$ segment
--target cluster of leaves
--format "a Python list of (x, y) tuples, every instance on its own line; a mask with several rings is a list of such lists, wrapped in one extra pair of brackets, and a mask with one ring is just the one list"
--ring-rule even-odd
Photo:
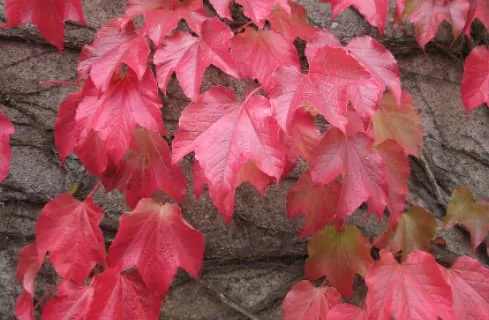
[[(309, 168), (289, 191), (287, 203), (288, 216), (305, 215), (300, 237), (311, 236), (305, 271), (307, 279), (295, 285), (284, 300), (283, 309), (285, 319), (461, 319), (479, 319), (489, 317), (489, 290), (482, 280), (489, 274), (474, 258), (462, 257), (449, 269), (439, 266), (427, 251), (436, 226), (432, 215), (417, 206), (403, 214), (408, 191), (409, 155), (419, 156), (422, 148), (423, 128), (409, 92), (402, 91), (397, 61), (384, 46), (371, 37), (361, 36), (344, 45), (328, 31), (307, 24), (305, 8), (288, 0), (235, 0), (249, 21), (233, 31), (226, 22), (233, 19), (230, 0), (209, 0), (211, 7), (198, 0), (128, 0), (124, 17), (114, 19), (98, 31), (92, 43), (83, 48), (77, 70), (80, 87), (61, 103), (55, 127), (55, 143), (63, 162), (73, 151), (88, 170), (99, 178), (106, 191), (120, 189), (132, 211), (122, 214), (119, 230), (107, 253), (100, 225), (104, 213), (93, 200), (93, 192), (81, 202), (68, 193), (58, 196), (43, 208), (36, 226), (36, 241), (20, 251), (17, 277), (24, 288), (17, 302), (18, 319), (34, 319), (34, 309), (43, 303), (43, 298), (34, 306), (34, 280), (43, 263), (49, 261), (61, 279), (43, 309), (43, 319), (90, 319), (107, 318), (156, 319), (165, 295), (179, 267), (198, 278), (204, 253), (204, 238), (183, 219), (179, 206), (155, 200), (160, 192), (181, 203), (185, 198), (187, 183), (179, 162), (189, 153), (194, 153), (193, 178), (197, 197), (206, 184), (212, 201), (228, 223), (232, 220), (236, 188), (245, 181), (252, 184), (262, 195), (270, 184), (278, 182), (294, 168), (301, 157)], [(451, 22), (455, 35), (470, 32), (470, 26), (476, 17), (488, 26), (489, 10), (484, 0), (397, 0), (397, 17), (415, 22), (418, 42), (422, 47), (434, 37), (441, 21)], [(36, 1), (6, 0), (7, 27), (33, 22), (45, 38), (61, 49), (63, 44), (63, 26), (65, 19), (85, 23), (80, 0), (52, 0), (47, 4)], [(489, 54), (489, 49), (477, 48), (468, 58), (462, 90), (467, 110), (487, 100), (489, 68), (483, 63)], [(345, 224), (346, 219), (366, 201), (369, 213), (381, 218), (389, 209), (389, 227), (374, 245), (383, 249), (377, 262), (370, 256), (371, 243), (352, 225)], [(171, 147), (162, 136), (167, 133), (162, 120), (160, 92), (165, 95), (173, 74), (190, 103), (184, 108)], [(382, 33), (387, 21), (388, 1), (323, 0), (331, 4), (334, 16), (351, 5)], [(469, 203), (463, 193), (459, 202), (455, 199), (446, 224), (463, 223), (474, 233), (474, 246), (484, 239), (488, 224), (482, 230), (472, 217), (487, 209), (485, 202)], [(249, 86), (245, 97), (238, 97), (231, 89), (216, 85), (202, 93), (201, 86), (205, 71), (211, 65)], [(5, 117), (0, 114), (0, 175), (6, 176), (9, 159), (8, 138), (14, 129)], [(351, 297), (355, 273), (364, 276), (368, 291), (364, 309), (341, 303), (341, 297)], [(469, 299), (478, 299), (478, 310), (467, 309)], [(293, 43), (298, 37), (307, 43), (302, 52)], [(318, 288), (309, 281), (324, 277), (328, 280)], [(323, 133), (315, 123), (324, 120), (329, 124)]]

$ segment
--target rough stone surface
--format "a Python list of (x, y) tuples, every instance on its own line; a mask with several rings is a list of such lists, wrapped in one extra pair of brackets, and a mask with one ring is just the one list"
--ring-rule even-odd
[[(60, 165), (53, 143), (52, 127), (59, 103), (74, 88), (55, 86), (42, 86), (40, 82), (46, 80), (73, 80), (79, 51), (93, 36), (96, 29), (123, 11), (123, 0), (84, 0), (89, 27), (69, 25), (66, 32), (66, 50), (60, 54), (40, 38), (35, 28), (28, 26), (0, 31), (0, 103), (2, 109), (15, 124), (16, 132), (12, 138), (13, 158), (10, 174), (0, 188), (0, 315), (0, 319), (13, 319), (13, 308), (19, 289), (14, 276), (17, 253), (21, 247), (33, 240), (35, 221), (44, 204), (58, 194), (69, 190), (72, 185), (81, 181), (90, 185), (90, 179), (75, 158), (70, 158), (64, 168)], [(268, 190), (264, 199), (249, 185), (242, 185), (237, 193), (235, 216), (231, 226), (226, 225), (205, 193), (198, 201), (189, 190), (183, 209), (185, 218), (206, 235), (206, 257), (201, 279), (198, 283), (182, 273), (178, 277), (163, 309), (162, 319), (248, 319), (243, 313), (236, 310), (242, 308), (262, 319), (280, 319), (280, 303), (290, 286), (303, 276), (303, 263), (306, 256), (306, 242), (296, 237), (301, 221), (287, 219), (284, 214), (287, 188), (295, 181), (292, 176)], [(411, 202), (425, 206), (441, 218), (448, 198), (454, 187), (465, 183), (478, 196), (486, 196), (489, 189), (489, 110), (484, 106), (467, 115), (462, 107), (459, 90), (463, 61), (437, 54), (425, 54), (416, 46), (410, 25), (397, 26), (390, 24), (381, 40), (398, 56), (404, 87), (412, 93), (426, 129), (424, 160), (412, 160)], [(354, 10), (347, 10), (332, 21), (329, 6), (312, 0), (300, 0), (308, 8), (311, 21), (318, 26), (331, 28), (344, 43), (361, 34), (376, 34)], [(97, 199), (107, 213), (103, 226), (109, 240), (115, 234), (119, 213), (127, 209), (120, 194), (113, 193), (106, 195), (98, 194)], [(173, 81), (164, 105), (164, 116), (168, 128), (173, 132), (182, 109), (188, 101)], [(440, 233), (456, 254), (471, 254), (466, 234), (455, 229)], [(208, 69), (204, 87), (218, 83), (231, 86), (239, 93), (244, 89), (214, 69)], [(372, 219), (367, 221), (360, 212), (351, 218), (372, 239), (383, 228)], [(5, 21), (4, 0), (0, 0), (0, 21)], [(183, 165), (189, 178), (190, 159), (186, 159)], [(443, 42), (443, 31), (438, 39)]]

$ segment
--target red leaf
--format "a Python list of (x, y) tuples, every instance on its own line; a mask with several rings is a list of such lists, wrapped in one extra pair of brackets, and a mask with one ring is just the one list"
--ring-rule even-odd
[(289, 13), (291, 10), (289, 4), (289, 0), (269, 0), (265, 1), (261, 0), (235, 0), (236, 3), (240, 4), (243, 8), (244, 14), (260, 27), (262, 27), (265, 21), (276, 6), (279, 6)]
[(38, 257), (41, 262), (46, 252), (50, 252), (49, 258), (57, 273), (66, 279), (72, 280), (78, 283), (83, 283), (97, 263), (105, 263), (105, 253), (104, 240), (99, 225), (103, 218), (103, 213), (100, 207), (89, 198), (82, 202), (78, 201), (69, 194), (61, 194), (46, 204), (41, 212), (36, 225), (36, 238)]
[(332, 125), (343, 131), (346, 130), (346, 125), (347, 121), (346, 116), (348, 103), (350, 102), (360, 115), (374, 112), (383, 93), (384, 87), (377, 77), (370, 74), (347, 49), (338, 47), (331, 47), (327, 46), (316, 50), (315, 54), (310, 63), (309, 76), (315, 88), (313, 105), (326, 119)]
[(489, 30), (489, 2), (484, 0), (472, 0), (468, 15), (467, 21), (464, 30), (464, 32), (470, 37), (471, 26), (473, 22), (477, 19), (484, 24), (487, 30)]
[(306, 261), (305, 270), (306, 277), (311, 280), (315, 280), (325, 276), (330, 283), (346, 297), (350, 297), (353, 292), (353, 282), (355, 273), (364, 276), (369, 266), (373, 261), (370, 252), (371, 246), (369, 242), (354, 225), (346, 225), (339, 231), (334, 225), (328, 225), (321, 231), (315, 234), (309, 242), (308, 247), (308, 252), (309, 256)]
[(327, 184), (334, 180), (342, 173), (343, 179), (343, 186), (339, 196), (337, 214), (338, 218), (343, 219), (349, 215), (365, 201), (368, 201), (369, 213), (375, 213), (381, 218), (387, 203), (387, 190), (386, 167), (384, 161), (380, 155), (372, 149), (372, 139), (362, 132), (346, 136), (337, 128), (330, 127), (313, 154), (310, 162), (312, 179), (317, 183)]
[(91, 79), (97, 88), (103, 91), (107, 90), (111, 83), (112, 76), (124, 65), (131, 69), (137, 76), (138, 80), (142, 79), (147, 69), (147, 63), (150, 50), (148, 40), (137, 32), (132, 22), (126, 23), (121, 19), (114, 19), (98, 31), (92, 43), (84, 47), (80, 55), (80, 63), (77, 68), (78, 72), (78, 76), (81, 80), (89, 74)]
[[(177, 162), (190, 152), (195, 151), (195, 157), (199, 162), (208, 183), (211, 196), (214, 200), (222, 198), (235, 191), (240, 179), (239, 174), (241, 169), (248, 161), (252, 161), (261, 172), (278, 180), (282, 173), (285, 160), (283, 148), (281, 144), (280, 130), (272, 116), (269, 103), (264, 97), (255, 95), (247, 98), (243, 103), (237, 102), (231, 90), (221, 87), (214, 87), (207, 91), (194, 102), (187, 106), (181, 116), (173, 144), (173, 163)], [(225, 208), (219, 208), (221, 212), (229, 222), (233, 212), (233, 205), (228, 204)]]
[(396, 226), (403, 211), (404, 211), (406, 199), (409, 191), (408, 184), (410, 176), (410, 169), (408, 156), (405, 154), (400, 146), (392, 140), (389, 140), (375, 147), (375, 149), (381, 156), (384, 160), (386, 167), (388, 191), (387, 189), (387, 206), (390, 212), (389, 219), (391, 225)]
[(288, 41), (279, 34), (271, 30), (267, 31), (261, 30), (258, 31), (251, 27), (247, 27), (245, 31), (239, 34), (232, 39), (230, 44), (231, 54), (235, 60), (239, 73), (243, 78), (247, 77), (258, 80), (264, 89), (270, 88), (272, 80), (272, 73), (279, 67), (294, 66), (299, 67), (299, 60), (297, 52), (292, 42)]
[(232, 1), (233, 0), (209, 0), (210, 3), (216, 11), (218, 15), (225, 18), (232, 21), (232, 17), (230, 8)]
[(280, 34), (289, 41), (294, 41), (297, 37), (306, 40), (310, 40), (318, 30), (318, 29), (307, 23), (307, 13), (305, 8), (299, 4), (294, 2), (290, 2), (290, 12), (278, 5), (271, 13), (267, 20), (270, 22), (271, 28), (274, 31)]
[(306, 43), (306, 47), (305, 54), (309, 62), (313, 60), (318, 50), (324, 47), (342, 47), (341, 43), (335, 35), (326, 29), (319, 29), (312, 35), (310, 40)]
[(26, 290), (24, 289), (20, 294), (17, 299), (16, 302), (15, 312), (16, 318), (18, 320), (35, 320), (34, 314), (33, 295)]
[(367, 320), (367, 314), (365, 309), (357, 308), (359, 307), (349, 304), (337, 304), (329, 311), (328, 315), (327, 320)]
[(489, 64), (487, 64), (489, 57), (489, 49), (484, 46), (478, 46), (471, 51), (465, 62), (464, 69), (463, 78), (461, 86), (461, 90), (462, 98), (465, 108), (468, 112), (484, 103), (489, 104)]
[(54, 128), (54, 142), (59, 154), (62, 164), (77, 144), (77, 139), (76, 135), (73, 131), (73, 129), (76, 125), (75, 116), (76, 118), (76, 109), (83, 98), (83, 94), (82, 90), (80, 90), (70, 94), (64, 99), (60, 105)]
[(399, 104), (401, 99), (401, 94), (400, 71), (397, 62), (392, 53), (376, 40), (368, 36), (361, 36), (355, 38), (349, 42), (346, 48), (350, 50), (360, 63), (373, 75), (377, 77), (379, 81), (385, 84), (389, 88), (396, 99)]
[(404, 264), (399, 264), (389, 251), (381, 251), (380, 260), (371, 266), (365, 279), (368, 289), (366, 300), (366, 307), (369, 319), (388, 320), (393, 318), (401, 320), (406, 319), (415, 320), (438, 319), (450, 320), (454, 319), (452, 309), (451, 289), (444, 279), (444, 275), (438, 266), (433, 256), (422, 251), (416, 251), (410, 254)]
[(300, 176), (297, 182), (289, 190), (287, 197), (287, 211), (289, 218), (295, 217), (301, 214), (305, 214), (305, 222), (303, 227), (298, 236), (303, 237), (312, 235), (321, 229), (329, 222), (335, 220), (337, 206), (338, 196), (341, 186), (339, 182), (335, 180), (328, 184), (324, 185), (314, 185), (310, 174), (307, 172)]
[(324, 320), (329, 319), (328, 313), (331, 308), (340, 303), (341, 296), (335, 288), (326, 286), (320, 287), (314, 287), (310, 281), (302, 280), (294, 285), (289, 291), (283, 301), (282, 306), (283, 320)]
[(410, 21), (416, 25), (416, 38), (419, 45), (423, 48), (431, 39), (435, 37), (440, 24), (444, 21), (451, 23), (454, 37), (458, 37), (463, 30), (465, 25), (469, 8), (469, 0), (452, 0), (448, 1), (430, 0), (411, 0), (411, 2), (407, 5), (405, 14)]
[(11, 149), (9, 144), (9, 140), (10, 136), (14, 133), (14, 127), (10, 120), (5, 116), (0, 109), (0, 182), (4, 180), (8, 174), (9, 169), (12, 155)]
[(96, 89), (90, 81), (86, 82), (85, 94), (77, 108), (75, 120), (79, 129), (78, 138), (78, 143), (89, 137), (91, 130), (95, 132), (104, 146), (109, 157), (113, 162), (118, 163), (129, 148), (131, 142), (133, 129), (138, 125), (153, 132), (164, 133), (161, 110), (162, 105), (158, 95), (157, 84), (148, 68), (140, 82), (134, 72), (130, 70), (122, 78), (114, 79), (106, 92), (102, 93)]
[(229, 54), (229, 42), (234, 35), (227, 25), (217, 19), (209, 19), (202, 25), (202, 33), (200, 38), (192, 36), (186, 32), (177, 32), (171, 37), (165, 40), (164, 45), (155, 52), (154, 60), (159, 86), (163, 92), (165, 92), (171, 76), (174, 71), (185, 94), (193, 100), (199, 94), (203, 75), (208, 66), (212, 64), (228, 74), (237, 77), (237, 73), (235, 70), (234, 62)]
[(319, 2), (326, 2), (331, 4), (333, 11), (333, 19), (335, 19), (338, 14), (346, 9), (351, 6), (354, 6), (365, 18), (370, 24), (378, 28), (379, 32), (382, 34), (387, 21), (389, 2), (388, 0), (322, 0)]
[(16, 277), (19, 282), (23, 284), (23, 288), (28, 294), (34, 295), (34, 282), (37, 275), (42, 264), (42, 260), (39, 259), (37, 248), (35, 243), (30, 245), (24, 246), (19, 253), (18, 258), (18, 262), (16, 270)]
[(129, 149), (120, 163), (107, 171), (102, 179), (107, 192), (117, 188), (124, 193), (126, 200), (130, 207), (135, 207), (139, 200), (146, 197), (151, 197), (154, 192), (161, 191), (166, 193), (173, 198), (182, 203), (186, 192), (186, 180), (181, 168), (171, 163), (171, 152), (166, 142), (159, 134), (140, 128), (135, 128), (133, 132), (133, 138)]
[(107, 269), (106, 271), (94, 277), (91, 283), (91, 287), (93, 287), (93, 301), (87, 315), (87, 319), (123, 319), (127, 320), (138, 319), (157, 319), (160, 314), (161, 301), (162, 299), (150, 291), (143, 282), (136, 270), (129, 273), (121, 273), (116, 269)]
[(62, 280), (57, 287), (58, 291), (56, 296), (52, 297), (47, 303), (43, 309), (42, 320), (84, 320), (93, 299), (93, 288), (76, 284), (76, 283), (66, 280)]
[(483, 319), (489, 319), (489, 284), (486, 279), (489, 279), (489, 270), (485, 267), (477, 260), (467, 256), (460, 256), (450, 269), (443, 269), (448, 283), (452, 289), (454, 319), (474, 320)]
[(125, 19), (129, 21), (140, 15), (144, 15), (144, 21), (143, 32), (149, 35), (152, 41), (157, 45), (161, 44), (165, 42), (165, 38), (171, 31), (177, 27), (181, 19), (185, 20), (190, 29), (200, 36), (202, 24), (207, 18), (201, 0), (188, 0), (178, 1), (156, 0), (129, 0), (126, 6), (126, 15)]
[(56, 46), (59, 50), (63, 50), (64, 34), (64, 20), (71, 20), (86, 25), (83, 15), (83, 8), (80, 0), (45, 0), (41, 1), (35, 0), (5, 0), (5, 8), (8, 18), (7, 22), (2, 27), (13, 27), (22, 25), (22, 24), (31, 22), (37, 26), (41, 34), (47, 41)]
[(139, 272), (144, 282), (148, 288), (162, 296), (165, 295), (179, 267), (181, 267), (195, 278), (198, 277), (202, 263), (204, 250), (204, 239), (202, 235), (188, 224), (183, 218), (179, 207), (172, 204), (159, 204), (150, 199), (142, 199), (133, 211), (127, 212), (121, 217), (119, 230), (110, 248), (108, 258), (109, 266), (124, 270), (135, 266)]
[(404, 91), (402, 94), (401, 103), (397, 103), (393, 95), (389, 93), (385, 94), (379, 109), (374, 115), (372, 122), (376, 146), (390, 139), (398, 143), (408, 155), (420, 156), (423, 144), (423, 135), (424, 137), (423, 126), (419, 114), (414, 106), (412, 98), (409, 93)]

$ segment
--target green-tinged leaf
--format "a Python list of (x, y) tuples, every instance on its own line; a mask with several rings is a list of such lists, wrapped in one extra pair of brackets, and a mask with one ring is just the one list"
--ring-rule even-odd
[(454, 190), (448, 205), (447, 212), (444, 221), (444, 228), (446, 229), (452, 227), (457, 224), (462, 225), (470, 231), (471, 235), (471, 242), (473, 250), (480, 245), (488, 233), (489, 229), (489, 202), (482, 200), (475, 201), (471, 192), (467, 187), (462, 186)]
[(410, 94), (404, 91), (401, 98), (401, 105), (397, 104), (395, 97), (390, 93), (385, 94), (379, 109), (374, 115), (372, 120), (374, 135), (374, 145), (378, 145), (387, 140), (391, 139), (399, 143), (407, 154), (418, 156), (422, 150), (423, 140), (423, 127), (421, 120), (412, 100)]
[(342, 293), (344, 297), (351, 297), (353, 286), (354, 274), (365, 275), (369, 266), (373, 261), (370, 253), (371, 245), (356, 226), (352, 225), (345, 225), (343, 230), (339, 230), (333, 225), (328, 225), (324, 229), (313, 236), (308, 245), (308, 252), (309, 256), (306, 262), (305, 269), (305, 274), (308, 279), (313, 280), (326, 276), (327, 280)]
[(375, 241), (376, 246), (390, 250), (394, 255), (402, 251), (402, 260), (404, 261), (408, 254), (416, 250), (429, 250), (431, 241), (435, 234), (436, 230), (436, 219), (430, 212), (418, 206), (414, 206), (407, 212), (403, 214), (395, 230), (390, 224), (387, 228)]

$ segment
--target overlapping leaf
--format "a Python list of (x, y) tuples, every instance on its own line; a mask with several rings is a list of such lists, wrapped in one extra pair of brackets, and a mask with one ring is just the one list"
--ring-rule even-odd
[(336, 179), (341, 174), (343, 178), (343, 183), (338, 202), (337, 217), (342, 220), (349, 215), (365, 201), (368, 201), (369, 212), (375, 213), (381, 218), (387, 204), (388, 189), (387, 188), (386, 168), (383, 158), (372, 147), (372, 139), (363, 132), (357, 132), (348, 136), (336, 128), (330, 126), (314, 153), (310, 162), (312, 179), (317, 183), (327, 184)]
[(118, 72), (121, 67), (125, 66), (129, 68), (136, 74), (138, 79), (141, 80), (145, 74), (147, 69), (147, 63), (150, 51), (148, 40), (138, 32), (132, 22), (124, 23), (124, 19), (114, 19), (98, 31), (92, 43), (84, 47), (80, 55), (80, 62), (77, 69), (79, 78), (83, 79), (89, 74), (92, 81), (98, 89), (105, 91), (109, 86), (114, 73)]
[(229, 54), (229, 42), (233, 36), (232, 31), (222, 22), (217, 19), (210, 19), (203, 23), (201, 37), (195, 37), (186, 32), (178, 32), (169, 38), (165, 40), (164, 45), (155, 52), (154, 59), (159, 87), (165, 92), (171, 76), (175, 71), (180, 85), (187, 96), (193, 99), (199, 94), (203, 75), (208, 66), (212, 64), (217, 67), (222, 71), (236, 77), (238, 76), (235, 70), (234, 62)]
[(46, 204), (39, 216), (36, 226), (36, 242), (39, 261), (43, 260), (46, 252), (50, 252), (49, 259), (55, 269), (63, 278), (71, 280), (77, 283), (83, 283), (96, 264), (105, 262), (105, 249), (103, 236), (99, 225), (103, 218), (103, 213), (100, 207), (89, 198), (82, 202), (78, 201), (69, 194), (61, 194)]
[(482, 200), (475, 201), (472, 194), (468, 188), (462, 186), (454, 190), (448, 205), (447, 213), (444, 219), (444, 228), (446, 229), (458, 224), (462, 225), (468, 229), (471, 234), (471, 242), (473, 250), (480, 245), (487, 235), (489, 231), (489, 202)]
[(57, 320), (62, 319), (83, 320), (89, 309), (90, 304), (92, 303), (94, 289), (90, 287), (77, 284), (68, 280), (62, 280), (57, 286), (57, 294), (48, 301), (43, 309), (42, 320)]
[(394, 96), (389, 93), (385, 94), (379, 109), (374, 115), (372, 120), (373, 132), (376, 146), (390, 139), (398, 143), (404, 150), (407, 154), (419, 156), (421, 152), (423, 144), (423, 127), (421, 120), (412, 100), (410, 94), (404, 91), (402, 95), (400, 104), (397, 103)]
[(389, 0), (320, 0), (323, 2), (330, 3), (332, 7), (333, 11), (333, 19), (341, 12), (348, 8), (348, 7), (353, 6), (361, 13), (370, 24), (378, 28), (381, 34), (382, 34), (387, 21), (388, 10), (389, 6)]
[(329, 311), (327, 320), (368, 320), (366, 310), (350, 304), (337, 304)]
[(410, 319), (414, 320), (437, 319), (454, 320), (452, 309), (452, 290), (445, 280), (442, 272), (431, 255), (422, 251), (413, 251), (401, 265), (397, 262), (389, 251), (380, 251), (380, 261), (375, 262), (369, 269), (365, 279), (368, 289), (366, 300), (366, 307), (368, 314), (368, 319), (386, 320), (397, 319)]
[(46, 0), (42, 1), (32, 0), (5, 0), (5, 9), (7, 14), (8, 20), (2, 27), (13, 27), (32, 22), (36, 26), (43, 37), (52, 44), (56, 46), (59, 50), (63, 50), (64, 36), (64, 21), (69, 20), (86, 25), (86, 22), (83, 16), (83, 8), (80, 0)]
[(144, 15), (144, 21), (143, 32), (147, 34), (156, 45), (160, 45), (165, 41), (165, 37), (175, 28), (181, 20), (185, 20), (190, 29), (199, 35), (201, 34), (202, 23), (207, 19), (203, 8), (203, 4), (201, 0), (185, 0), (181, 1), (153, 0), (129, 0), (126, 5), (126, 14), (125, 19), (129, 21), (140, 15)]
[(369, 242), (354, 225), (345, 225), (342, 230), (338, 230), (334, 225), (328, 225), (321, 231), (313, 236), (308, 245), (308, 253), (309, 257), (306, 261), (305, 272), (307, 278), (313, 280), (325, 276), (331, 285), (339, 290), (344, 296), (350, 297), (353, 291), (353, 282), (355, 274), (365, 276), (370, 265), (373, 261), (370, 252), (371, 247)]
[(140, 128), (136, 128), (133, 132), (131, 144), (129, 149), (119, 164), (109, 168), (102, 178), (106, 191), (110, 191), (117, 188), (123, 192), (127, 202), (131, 207), (135, 207), (139, 200), (146, 197), (151, 197), (155, 192), (160, 191), (164, 192), (178, 201), (182, 202), (186, 192), (186, 180), (181, 168), (171, 163), (171, 153), (167, 143), (158, 133), (153, 132)]
[(16, 315), (19, 320), (34, 320), (34, 308), (33, 304), (34, 290), (34, 281), (42, 264), (38, 256), (36, 244), (31, 244), (22, 248), (20, 252), (19, 251), (16, 273), (16, 279), (23, 285), (23, 289), (16, 302)]
[(431, 241), (435, 234), (436, 230), (436, 219), (430, 212), (420, 207), (415, 206), (401, 216), (401, 219), (396, 227), (388, 226), (386, 230), (379, 236), (375, 243), (376, 246), (390, 250), (393, 254), (402, 253), (403, 261), (412, 252), (416, 250), (422, 250), (429, 251)]
[(466, 24), (468, 12), (470, 4), (468, 0), (452, 0), (448, 1), (428, 0), (408, 0), (404, 13), (411, 22), (415, 24), (416, 28), (416, 40), (423, 49), (427, 43), (436, 36), (437, 31), (440, 25), (444, 20), (451, 24), (454, 37), (458, 37), (463, 30)]
[(231, 54), (236, 62), (240, 76), (244, 78), (248, 77), (259, 81), (263, 88), (267, 89), (271, 87), (272, 73), (279, 67), (294, 66), (299, 67), (299, 60), (297, 52), (292, 42), (284, 38), (278, 33), (272, 30), (256, 30), (251, 27), (247, 27), (244, 31), (233, 38), (230, 43)]
[(121, 273), (116, 269), (107, 269), (106, 271), (94, 277), (90, 285), (93, 289), (93, 300), (86, 316), (89, 319), (157, 319), (160, 313), (161, 302), (161, 298), (146, 287), (138, 273), (134, 271), (127, 273)]
[(290, 41), (294, 41), (296, 38), (300, 38), (304, 40), (312, 39), (315, 33), (320, 30), (307, 23), (307, 13), (304, 7), (299, 4), (294, 2), (290, 2), (290, 12), (289, 12), (281, 6), (277, 6), (271, 13), (268, 19), (271, 25), (271, 29), (282, 35), (284, 38)]
[(141, 199), (133, 211), (125, 213), (121, 218), (118, 232), (109, 250), (108, 259), (109, 266), (121, 270), (126, 270), (135, 266), (142, 278), (147, 288), (161, 296), (165, 295), (178, 269), (182, 268), (195, 278), (198, 277), (202, 263), (204, 250), (204, 239), (202, 235), (188, 224), (183, 218), (179, 207), (172, 204), (159, 204), (150, 199)]
[(244, 14), (259, 26), (263, 26), (265, 21), (276, 6), (280, 7), (287, 12), (290, 13), (291, 10), (289, 4), (289, 0), (270, 0), (266, 1), (258, 0), (235, 0), (236, 3), (240, 4), (243, 8)]
[(489, 318), (489, 284), (487, 280), (489, 277), (489, 270), (478, 261), (468, 256), (461, 256), (456, 261), (449, 269), (444, 269), (445, 278), (452, 289), (453, 305), (453, 319), (461, 319), (472, 320), (485, 319)]
[(341, 186), (339, 182), (335, 180), (328, 184), (324, 185), (315, 185), (309, 173), (307, 172), (300, 176), (297, 182), (289, 190), (287, 197), (287, 213), (290, 218), (303, 214), (305, 215), (305, 220), (304, 225), (299, 234), (301, 238), (315, 233), (325, 226), (328, 222), (332, 221), (336, 218), (336, 214), (338, 198)]
[(464, 70), (461, 88), (462, 99), (466, 110), (469, 112), (484, 103), (489, 104), (489, 64), (487, 64), (489, 57), (489, 49), (484, 46), (478, 46), (471, 51), (464, 64)]
[(0, 111), (0, 182), (4, 180), (8, 173), (10, 165), (12, 154), (9, 142), (11, 136), (14, 132), (14, 126), (6, 116)]
[(464, 31), (470, 37), (471, 26), (473, 22), (477, 19), (484, 24), (487, 30), (489, 30), (489, 2), (482, 0), (471, 0), (471, 4), (469, 10), (467, 20)]
[[(179, 126), (173, 142), (173, 161), (177, 162), (190, 152), (195, 151), (195, 156), (203, 170), (213, 199), (218, 199), (234, 192), (240, 181), (239, 174), (241, 169), (247, 161), (252, 161), (257, 168), (265, 174), (278, 180), (283, 172), (285, 157), (280, 135), (280, 129), (272, 116), (269, 103), (264, 97), (255, 95), (247, 98), (243, 103), (238, 102), (231, 91), (222, 87), (214, 87), (207, 91), (197, 100), (185, 108), (179, 121)], [(218, 208), (229, 222), (233, 212), (233, 202)]]
[(326, 286), (316, 287), (309, 281), (303, 280), (294, 285), (289, 291), (285, 297), (282, 304), (283, 320), (323, 320), (330, 319), (327, 314), (331, 308), (340, 303), (341, 296), (335, 288)]
[(405, 207), (406, 199), (409, 191), (408, 184), (410, 176), (410, 171), (409, 160), (402, 147), (392, 140), (388, 140), (375, 147), (375, 149), (382, 157), (386, 165), (387, 182), (388, 186), (387, 195), (387, 206), (389, 210), (389, 221), (391, 226), (396, 226)]

